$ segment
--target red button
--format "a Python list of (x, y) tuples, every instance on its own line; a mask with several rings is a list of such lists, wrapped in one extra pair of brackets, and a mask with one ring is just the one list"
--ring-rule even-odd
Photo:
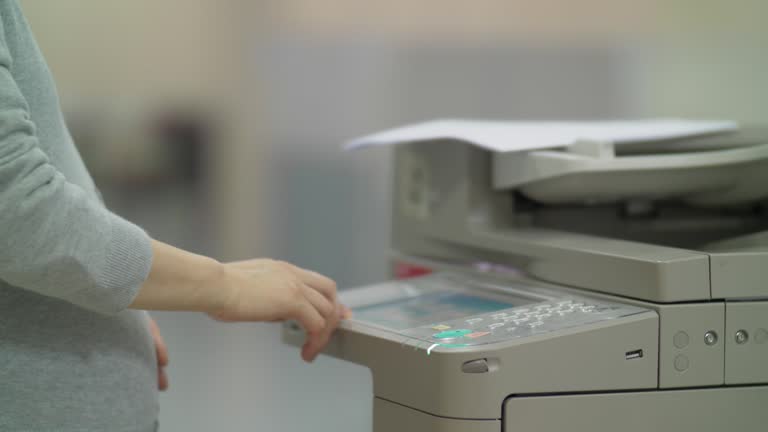
[(404, 279), (416, 277), (426, 275), (432, 273), (432, 269), (426, 267), (408, 263), (404, 262), (394, 262), (394, 274), (397, 279)]
[(475, 332), (473, 333), (472, 333), (465, 335), (465, 337), (470, 338), (476, 338), (488, 335), (491, 333), (489, 332)]

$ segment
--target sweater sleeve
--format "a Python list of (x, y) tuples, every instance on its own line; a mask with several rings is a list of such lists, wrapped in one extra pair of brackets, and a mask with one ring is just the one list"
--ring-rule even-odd
[(35, 125), (31, 120), (28, 104), (11, 74), (13, 61), (4, 38), (4, 32), (0, 30), (0, 243), (0, 279), (16, 287), (67, 301), (90, 310), (110, 314), (120, 312), (130, 304), (149, 273), (152, 259), (151, 241), (143, 230), (112, 213), (78, 186), (69, 182), (59, 170), (51, 164), (46, 154), (40, 149)]

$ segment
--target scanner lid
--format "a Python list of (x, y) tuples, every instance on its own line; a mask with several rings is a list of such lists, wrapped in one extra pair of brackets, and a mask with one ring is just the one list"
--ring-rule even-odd
[(515, 190), (536, 201), (547, 204), (569, 204), (588, 205), (627, 201), (677, 200), (700, 206), (737, 206), (758, 202), (768, 197), (768, 128), (742, 127), (731, 121), (710, 121), (667, 119), (586, 122), (441, 120), (397, 128), (359, 138), (348, 143), (346, 148), (354, 148), (426, 142), (458, 141), (490, 151), (493, 163), (492, 187), (497, 190)]
[(583, 141), (589, 141), (627, 145), (637, 150), (638, 144), (654, 142), (665, 142), (669, 141), (736, 131), (740, 128), (736, 122), (723, 120), (657, 119), (631, 120), (575, 121), (504, 121), (453, 119), (443, 119), (399, 127), (379, 132), (354, 139), (345, 144), (346, 149), (436, 141), (458, 141), (497, 153), (505, 153), (569, 147)]

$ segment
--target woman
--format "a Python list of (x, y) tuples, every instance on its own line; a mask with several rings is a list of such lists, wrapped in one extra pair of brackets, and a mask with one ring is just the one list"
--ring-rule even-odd
[(225, 264), (172, 247), (150, 238), (144, 231), (105, 208), (64, 124), (53, 80), (16, 1), (0, 0), (0, 236), (3, 242), (0, 251), (0, 430), (113, 431), (149, 431), (157, 428), (157, 390), (168, 385), (162, 369), (168, 356), (156, 327), (144, 310), (178, 310), (206, 312), (216, 319), (230, 321), (268, 321), (296, 319), (309, 333), (301, 355), (307, 362), (314, 359), (348, 310), (337, 302), (335, 282), (323, 276), (280, 261), (254, 260)]

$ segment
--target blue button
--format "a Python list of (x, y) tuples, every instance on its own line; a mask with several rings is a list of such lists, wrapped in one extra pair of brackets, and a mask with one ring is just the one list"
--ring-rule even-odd
[(436, 339), (454, 339), (463, 337), (463, 336), (472, 332), (472, 330), (464, 329), (456, 329), (454, 330), (449, 330), (437, 333), (432, 336)]

